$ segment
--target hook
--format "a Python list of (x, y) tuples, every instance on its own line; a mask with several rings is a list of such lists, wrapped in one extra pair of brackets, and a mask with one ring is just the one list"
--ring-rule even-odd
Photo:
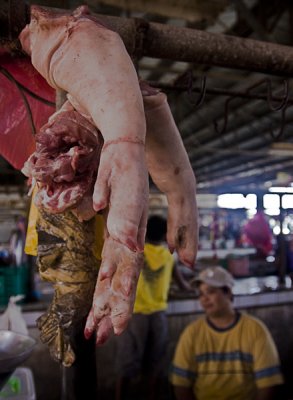
[(276, 141), (280, 140), (283, 134), (285, 126), (286, 125), (285, 120), (286, 120), (285, 115), (287, 108), (287, 106), (283, 107), (282, 109), (281, 126), (279, 132), (275, 135), (272, 129), (269, 130), (271, 136), (274, 141)]
[[(230, 101), (234, 99), (236, 97), (231, 97), (226, 100), (225, 105), (224, 123), (222, 129), (219, 129), (218, 122), (216, 119), (212, 122), (214, 122), (214, 126), (216, 133), (221, 134), (222, 134), (226, 131), (228, 120), (228, 110)], [(266, 80), (267, 79), (261, 79), (260, 81), (256, 82), (246, 89), (246, 93), (248, 93), (253, 89), (263, 84)]]
[(283, 82), (284, 86), (284, 96), (280, 104), (276, 107), (275, 108), (272, 104), (272, 84), (271, 79), (267, 79), (267, 98), (268, 104), (271, 110), (274, 111), (278, 111), (285, 108), (287, 104), (289, 96), (289, 89), (288, 80), (284, 80)]
[(193, 78), (192, 71), (189, 71), (188, 74), (188, 92), (190, 103), (196, 107), (197, 108), (201, 106), (204, 100), (206, 92), (206, 76), (202, 76), (201, 79), (201, 87), (199, 96), (196, 102), (195, 103), (192, 99), (193, 83)]
[(133, 63), (137, 73), (138, 75), (139, 69), (139, 60), (143, 57), (144, 53), (144, 45), (147, 34), (148, 28), (149, 30), (149, 22), (141, 18), (133, 18), (134, 28), (133, 26), (134, 31), (133, 42), (133, 48), (131, 56)]
[(219, 129), (218, 122), (216, 119), (212, 122), (214, 122), (214, 126), (215, 130), (218, 134), (222, 134), (226, 131), (228, 120), (228, 112), (230, 100), (231, 101), (236, 97), (231, 97), (227, 99), (225, 103), (225, 108), (224, 121), (223, 125), (221, 129)]

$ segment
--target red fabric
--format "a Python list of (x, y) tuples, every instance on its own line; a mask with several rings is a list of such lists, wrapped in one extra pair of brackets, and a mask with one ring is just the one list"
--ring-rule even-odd
[[(35, 143), (28, 114), (24, 102), (16, 85), (0, 72), (0, 153), (15, 169), (21, 169), (25, 161), (35, 149)], [(34, 68), (31, 63), (29, 58), (15, 58), (8, 54), (0, 51), (0, 66), (6, 69), (17, 81), (36, 94), (50, 101), (55, 102), (55, 90), (49, 86), (45, 80)], [(33, 117), (34, 124), (37, 132), (47, 121), (49, 116), (53, 114), (55, 110), (55, 106), (49, 106), (38, 100), (23, 92), (28, 101)]]

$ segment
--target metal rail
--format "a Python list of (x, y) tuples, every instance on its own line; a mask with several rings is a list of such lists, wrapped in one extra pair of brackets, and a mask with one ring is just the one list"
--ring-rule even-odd
[[(96, 18), (118, 32), (122, 38), (129, 53), (134, 57), (148, 56), (155, 58), (166, 59), (245, 70), (289, 77), (293, 75), (293, 51), (292, 47), (249, 39), (211, 33), (194, 29), (161, 24), (133, 18), (112, 17), (98, 14), (94, 14)], [(28, 13), (24, 6), (17, 9), (23, 11), (23, 15), (18, 15), (16, 21), (18, 25), (14, 27), (13, 32), (9, 31), (9, 25), (6, 20), (12, 20), (15, 12), (13, 8), (6, 10), (0, 4), (0, 45), (6, 46), (10, 43), (11, 48), (15, 48), (17, 40), (15, 35), (24, 27), (24, 21), (28, 22)], [(68, 10), (46, 8), (50, 11), (63, 14), (69, 14)]]

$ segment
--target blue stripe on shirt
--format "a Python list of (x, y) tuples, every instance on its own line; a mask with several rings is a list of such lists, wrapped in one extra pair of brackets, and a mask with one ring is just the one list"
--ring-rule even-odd
[(276, 375), (281, 374), (280, 367), (278, 366), (274, 366), (272, 367), (266, 368), (255, 372), (255, 379), (259, 379), (274, 376), (272, 375)]
[(240, 351), (235, 351), (231, 352), (219, 352), (221, 353), (214, 352), (210, 352), (201, 354), (196, 356), (196, 361), (198, 362), (219, 361), (237, 361), (235, 360), (243, 361), (251, 363), (253, 362), (253, 358), (251, 354), (249, 353), (244, 353)]
[(177, 367), (174, 365), (172, 365), (171, 368), (171, 373), (175, 373), (174, 374), (187, 379), (192, 380), (190, 379), (194, 380), (196, 376), (196, 374), (194, 372)]

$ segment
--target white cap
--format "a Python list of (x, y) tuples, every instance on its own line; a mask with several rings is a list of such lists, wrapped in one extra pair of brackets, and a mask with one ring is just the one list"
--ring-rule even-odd
[(209, 267), (200, 272), (199, 276), (196, 279), (197, 282), (202, 282), (214, 287), (228, 287), (232, 289), (234, 282), (233, 276), (226, 270), (223, 268), (219, 266), (214, 266), (216, 267)]

